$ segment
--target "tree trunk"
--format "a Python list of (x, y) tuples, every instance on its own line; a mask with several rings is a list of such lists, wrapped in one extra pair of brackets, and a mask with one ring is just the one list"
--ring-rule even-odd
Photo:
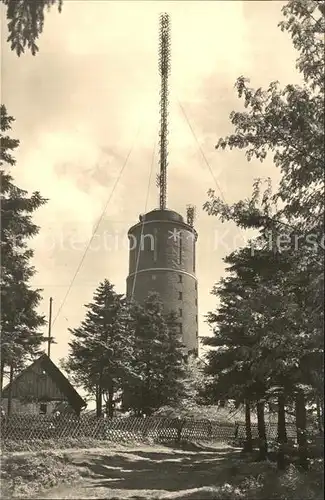
[(100, 359), (100, 368), (98, 384), (98, 396), (97, 413), (97, 417), (99, 418), (103, 416), (103, 409), (102, 411), (103, 405), (103, 373), (102, 362)]
[(252, 436), (251, 421), (251, 417), (250, 402), (247, 400), (245, 400), (245, 424), (246, 438), (244, 447), (244, 451), (247, 452), (252, 452), (253, 450)]
[(182, 430), (185, 424), (185, 420), (183, 419), (179, 419), (177, 422), (177, 442), (180, 443), (181, 443), (182, 437)]
[(151, 405), (153, 402), (151, 399), (151, 390), (150, 392), (151, 384), (151, 367), (149, 363), (146, 363), (145, 378), (144, 383), (142, 387), (142, 405), (141, 403), (142, 410), (142, 414), (148, 416), (150, 416), (149, 415), (151, 411)]
[(324, 429), (323, 427), (322, 408), (320, 397), (318, 396), (316, 400), (317, 421), (318, 429), (319, 433), (322, 433)]
[(3, 385), (4, 373), (5, 363), (2, 359), (1, 362), (1, 393), (2, 391)]
[(100, 418), (102, 415), (102, 389), (100, 384), (97, 384), (96, 389), (96, 414), (97, 418)]
[(110, 381), (108, 392), (108, 417), (111, 418), (114, 416), (114, 388), (113, 383), (114, 382)]
[(258, 401), (257, 404), (257, 423), (258, 427), (259, 445), (259, 460), (266, 460), (267, 456), (268, 447), (267, 442), (266, 430), (265, 421), (265, 415), (264, 411), (265, 409), (265, 405), (264, 401)]
[(277, 464), (279, 470), (285, 470), (285, 445), (287, 442), (286, 424), (285, 411), (285, 398), (283, 393), (278, 394), (278, 422), (277, 435), (278, 445)]
[(308, 470), (308, 464), (307, 441), (307, 422), (306, 405), (304, 392), (301, 390), (299, 390), (296, 396), (296, 418), (297, 440), (298, 444), (299, 464), (304, 470)]
[(12, 363), (10, 366), (9, 384), (8, 393), (7, 416), (10, 417), (12, 408), (12, 385), (14, 377), (14, 368)]

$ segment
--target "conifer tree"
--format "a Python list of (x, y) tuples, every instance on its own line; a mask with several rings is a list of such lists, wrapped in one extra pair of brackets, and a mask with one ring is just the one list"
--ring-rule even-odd
[(15, 163), (13, 152), (19, 145), (19, 141), (11, 138), (9, 134), (14, 118), (8, 115), (6, 108), (2, 104), (1, 109), (1, 168), (0, 172), (1, 190), (1, 328), (2, 332), (1, 345), (1, 388), (5, 369), (10, 367), (10, 378), (12, 379), (15, 371), (21, 368), (25, 360), (38, 354), (43, 338), (40, 328), (45, 322), (44, 317), (37, 312), (37, 308), (41, 299), (40, 290), (31, 288), (30, 281), (36, 271), (30, 262), (34, 252), (28, 248), (28, 241), (38, 233), (39, 228), (32, 222), (32, 213), (46, 202), (37, 191), (29, 197), (28, 193), (15, 185), (11, 170)]
[(318, 378), (313, 373), (322, 371), (322, 345), (318, 336), (316, 346), (313, 330), (308, 329), (308, 322), (305, 310), (298, 301), (291, 271), (293, 256), (286, 253), (282, 255), (271, 252), (266, 248), (255, 249), (253, 256), (250, 248), (245, 248), (233, 253), (224, 260), (230, 265), (231, 276), (224, 279), (214, 288), (213, 293), (219, 298), (220, 302), (217, 312), (209, 314), (208, 321), (214, 328), (214, 337), (205, 339), (207, 344), (219, 348), (209, 354), (209, 373), (214, 378), (212, 386), (219, 395), (257, 402), (258, 424), (261, 442), (260, 455), (265, 456), (266, 451), (264, 413), (264, 402), (272, 389), (279, 399), (279, 434), (281, 442), (286, 442), (284, 408), (285, 402), (293, 402), (296, 393), (300, 395), (300, 409), (301, 407), (301, 383), (309, 388), (309, 399), (313, 393), (319, 394)]
[(62, 0), (2, 0), (2, 2), (7, 8), (6, 16), (8, 21), (8, 27), (9, 35), (7, 41), (10, 42), (11, 50), (15, 51), (19, 57), (24, 52), (26, 47), (31, 51), (32, 55), (35, 55), (39, 50), (36, 42), (43, 30), (44, 22), (44, 11), (49, 9), (55, 4), (57, 4), (59, 12), (61, 12), (62, 6)]
[(239, 253), (233, 253), (224, 260), (231, 265), (228, 269), (230, 276), (221, 280), (213, 289), (212, 294), (218, 297), (220, 303), (217, 311), (208, 313), (207, 321), (213, 329), (214, 336), (205, 338), (204, 343), (214, 348), (207, 355), (208, 365), (205, 371), (209, 377), (208, 388), (210, 395), (214, 396), (214, 400), (232, 399), (245, 406), (246, 424), (246, 434), (245, 451), (252, 451), (251, 410), (255, 402), (259, 403), (260, 456), (264, 459), (267, 449), (264, 416), (262, 405), (262, 399), (265, 395), (266, 385), (264, 374), (258, 372), (254, 366), (259, 358), (259, 347), (258, 342), (263, 334), (259, 320), (261, 313), (257, 308), (252, 307), (251, 298), (254, 288), (254, 273), (247, 275), (250, 269), (246, 269), (246, 280), (240, 270), (239, 262), (240, 258)]
[(132, 357), (132, 338), (127, 327), (128, 313), (123, 295), (116, 293), (112, 284), (106, 278), (96, 289), (92, 303), (86, 305), (86, 315), (80, 326), (74, 329), (69, 329), (74, 339), (69, 343), (70, 349), (69, 356), (64, 365), (65, 369), (89, 391), (96, 396), (97, 415), (101, 417), (103, 396), (107, 399), (107, 414), (112, 417), (117, 396), (130, 373)]
[(134, 333), (134, 351), (133, 366), (134, 376), (130, 382), (125, 388), (125, 406), (140, 415), (150, 415), (156, 410), (163, 406), (175, 404), (184, 395), (184, 380), (186, 376), (184, 358), (184, 347), (182, 343), (179, 327), (175, 313), (165, 314), (159, 296), (154, 293), (150, 293), (143, 305), (135, 303), (130, 306), (130, 325)]

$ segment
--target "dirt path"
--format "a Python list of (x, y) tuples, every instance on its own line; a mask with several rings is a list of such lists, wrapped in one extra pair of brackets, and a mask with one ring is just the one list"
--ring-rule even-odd
[(208, 499), (215, 490), (216, 486), (223, 484), (237, 473), (236, 466), (239, 451), (221, 444), (219, 447), (193, 447), (187, 450), (177, 450), (165, 447), (145, 447), (141, 448), (108, 452), (104, 450), (92, 451), (86, 451), (70, 454), (69, 459), (78, 470), (81, 477), (77, 484), (62, 486), (49, 491), (36, 498), (51, 499), (82, 499), (86, 498), (124, 499), (172, 499), (176, 500), (187, 499)]

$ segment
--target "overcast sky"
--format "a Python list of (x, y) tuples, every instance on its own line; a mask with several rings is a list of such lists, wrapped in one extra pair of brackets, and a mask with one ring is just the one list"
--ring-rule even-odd
[[(2, 43), (2, 101), (16, 120), (12, 134), (21, 141), (14, 174), (18, 185), (30, 191), (37, 190), (50, 201), (34, 215), (42, 230), (34, 243), (37, 274), (32, 284), (43, 289), (42, 312), (47, 315), (49, 298), (53, 296), (53, 333), (58, 343), (51, 348), (54, 362), (67, 354), (68, 328), (78, 326), (84, 314), (83, 305), (90, 301), (99, 282), (106, 278), (115, 284), (118, 292), (124, 293), (128, 266), (128, 245), (126, 235), (128, 228), (137, 221), (140, 213), (157, 207), (158, 197), (155, 179), (158, 168), (157, 152), (159, 88), (157, 45), (158, 46), (158, 13), (165, 11), (171, 15), (172, 37), (172, 61), (171, 68), (168, 207), (185, 215), (187, 203), (197, 206), (196, 228), (199, 235), (197, 246), (197, 273), (199, 284), (200, 336), (208, 333), (203, 316), (217, 304), (210, 292), (213, 285), (224, 273), (223, 257), (241, 244), (247, 236), (229, 224), (222, 224), (201, 210), (209, 188), (218, 189), (198, 147), (199, 142), (227, 203), (249, 196), (254, 177), (271, 176), (276, 182), (278, 173), (271, 161), (248, 163), (241, 152), (217, 152), (214, 147), (220, 137), (232, 132), (228, 114), (241, 106), (233, 87), (236, 78), (241, 75), (250, 76), (252, 87), (267, 86), (270, 81), (277, 80), (282, 84), (296, 82), (295, 55), (288, 33), (282, 33), (276, 24), (281, 20), (281, 1), (191, 1), (149, 2), (65, 0), (61, 15), (53, 8), (47, 16), (39, 44), (40, 52), (36, 57), (26, 54), (19, 58), (11, 52), (8, 44)], [(97, 222), (109, 200), (107, 207), (94, 239), (60, 314), (56, 316)], [(147, 206), (146, 201), (152, 157), (154, 161)], [(128, 155), (129, 159), (112, 195), (112, 191)], [(181, 105), (194, 132), (194, 137), (182, 111)]]

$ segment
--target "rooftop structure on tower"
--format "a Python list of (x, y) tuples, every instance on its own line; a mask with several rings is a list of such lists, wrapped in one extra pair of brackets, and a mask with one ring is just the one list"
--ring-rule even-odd
[(160, 102), (160, 147), (159, 156), (160, 172), (158, 177), (159, 197), (159, 208), (139, 216), (139, 222), (130, 228), (128, 234), (130, 242), (129, 261), (129, 274), (127, 278), (127, 297), (141, 303), (151, 291), (156, 292), (160, 295), (166, 311), (175, 311), (178, 316), (178, 321), (184, 344), (188, 351), (198, 353), (198, 290), (196, 274), (196, 248), (197, 234), (194, 228), (195, 210), (193, 206), (188, 205), (186, 221), (179, 213), (167, 208), (168, 124), (168, 79), (170, 72), (170, 22), (168, 14), (161, 14), (160, 19), (159, 70), (161, 79)]

